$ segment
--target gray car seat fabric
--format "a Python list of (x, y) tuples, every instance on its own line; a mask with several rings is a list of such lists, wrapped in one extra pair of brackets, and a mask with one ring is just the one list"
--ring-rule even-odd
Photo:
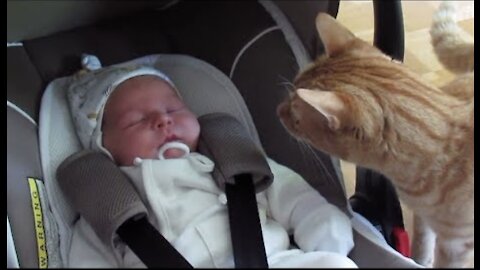
[[(11, 229), (11, 235), (19, 266), (37, 268), (37, 267), (60, 266), (58, 254), (58, 239), (56, 223), (51, 213), (43, 182), (43, 177), (38, 150), (39, 149), (36, 123), (24, 112), (7, 100), (7, 221)], [(14, 251), (8, 251), (9, 247), (7, 241), (7, 254)], [(7, 232), (7, 240), (9, 236)]]
[(339, 0), (326, 1), (296, 0), (294, 1), (272, 1), (282, 12), (288, 21), (300, 41), (305, 48), (305, 53), (312, 59), (319, 55), (323, 54), (324, 50), (323, 45), (318, 37), (318, 33), (314, 24), (315, 18), (319, 11), (327, 12), (334, 17), (337, 15), (339, 7)]
[(36, 124), (28, 119), (17, 110), (7, 105), (7, 214), (9, 218), (17, 252), (18, 258), (20, 262), (31, 262), (27, 264), (19, 264), (23, 267), (38, 267), (37, 257), (35, 251), (36, 245), (34, 231), (34, 225), (33, 214), (25, 215), (25, 213), (31, 213), (31, 202), (28, 184), (28, 177), (43, 178), (38, 151), (38, 145), (37, 128)]
[[(36, 38), (48, 35), (80, 26), (94, 23), (100, 20), (113, 17), (148, 8), (154, 9), (155, 8), (159, 9), (166, 8), (179, 0), (167, 0), (145, 1), (141, 0), (135, 1), (116, 1), (112, 0), (96, 1), (53, 1), (23, 0), (21, 1), (7, 1), (7, 22), (8, 26), (7, 37), (7, 42), (12, 42)], [(72, 12), (74, 12), (75, 19), (72, 21)], [(34, 17), (35, 23), (31, 22)]]
[(36, 68), (30, 60), (28, 55), (23, 46), (19, 45), (20, 46), (13, 46), (7, 47), (7, 100), (16, 105), (30, 117), (36, 121), (38, 120), (38, 115), (41, 96), (43, 89), (43, 82), (38, 73)]
[[(73, 30), (22, 42), (25, 50), (36, 67), (44, 83), (56, 78), (71, 74), (79, 68), (78, 56), (85, 52), (99, 56), (105, 66), (125, 61), (141, 56), (158, 53), (178, 53), (190, 55), (208, 62), (226, 74), (230, 74), (231, 68), (238, 54), (247, 43), (267, 28), (275, 27), (276, 23), (262, 5), (256, 2), (244, 1), (214, 1), (200, 2), (193, 1), (178, 3), (165, 10), (148, 10), (140, 12), (133, 12), (128, 16), (104, 21), (93, 26), (78, 27)], [(291, 49), (286, 43), (283, 32), (279, 29), (262, 36), (243, 53), (236, 65), (235, 72), (231, 78), (245, 100), (261, 138), (262, 144), (268, 155), (298, 172), (313, 186), (322, 192), (328, 200), (343, 208), (347, 207), (340, 175), (338, 160), (332, 160), (329, 156), (297, 142), (282, 127), (275, 113), (275, 105), (288, 94), (284, 83), (292, 81), (299, 68)], [(316, 8), (325, 9), (325, 2)], [(245, 13), (249, 16), (250, 20), (245, 20)]]
[[(68, 204), (68, 200), (61, 191), (56, 178), (56, 170), (60, 163), (72, 154), (81, 149), (80, 143), (76, 135), (71, 118), (66, 97), (66, 89), (71, 77), (63, 77), (55, 80), (49, 84), (42, 98), (42, 106), (40, 114), (40, 127), (39, 134), (40, 150), (43, 170), (46, 181), (46, 190), (50, 194), (49, 199), (59, 227), (61, 257), (64, 262), (69, 260), (67, 252), (70, 245), (72, 233), (71, 228), (79, 214)], [(260, 147), (261, 145), (250, 115), (237, 89), (225, 75), (212, 66), (205, 62), (189, 56), (168, 54), (170, 55), (154, 55), (138, 58), (118, 65), (127, 65), (132, 63), (151, 66), (160, 70), (170, 78), (178, 89), (184, 101), (195, 114), (199, 116), (215, 112), (223, 112), (234, 116), (241, 122), (250, 138)]]

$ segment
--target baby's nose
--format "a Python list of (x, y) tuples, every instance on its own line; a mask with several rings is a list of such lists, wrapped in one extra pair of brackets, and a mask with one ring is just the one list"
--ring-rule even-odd
[(155, 113), (152, 118), (153, 120), (152, 122), (153, 128), (163, 128), (172, 124), (173, 122), (171, 117), (166, 113)]

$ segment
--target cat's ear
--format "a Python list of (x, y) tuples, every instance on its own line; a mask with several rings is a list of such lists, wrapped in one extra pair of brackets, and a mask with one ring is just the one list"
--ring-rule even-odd
[(346, 108), (345, 102), (340, 98), (336, 92), (328, 91), (323, 91), (304, 89), (301, 88), (296, 90), (297, 95), (305, 102), (310, 105), (323, 115), (327, 119), (329, 128), (335, 131), (339, 129), (341, 125), (342, 117)]
[(355, 36), (346, 28), (339, 23), (332, 17), (325, 13), (319, 13), (316, 18), (316, 27), (320, 38), (324, 46), (325, 52), (328, 56), (333, 56), (338, 53), (342, 51), (348, 43), (355, 39)]

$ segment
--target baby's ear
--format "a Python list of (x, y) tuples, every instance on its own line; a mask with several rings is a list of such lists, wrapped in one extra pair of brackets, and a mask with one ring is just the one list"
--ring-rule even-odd
[(345, 101), (340, 97), (338, 93), (330, 91), (313, 90), (305, 89), (297, 89), (296, 93), (301, 99), (314, 108), (319, 112), (327, 119), (329, 128), (335, 131), (339, 129), (344, 124), (345, 118), (344, 116), (347, 110)]
[(325, 13), (319, 13), (316, 18), (316, 28), (320, 38), (324, 46), (325, 52), (328, 56), (333, 56), (342, 51), (348, 43), (355, 39), (354, 34), (349, 31), (349, 30), (339, 23), (332, 17)]

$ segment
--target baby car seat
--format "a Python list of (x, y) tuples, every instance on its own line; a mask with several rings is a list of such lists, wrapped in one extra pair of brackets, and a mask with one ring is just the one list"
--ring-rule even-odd
[[(178, 54), (189, 55), (208, 63), (230, 78), (246, 105), (245, 113), (251, 116), (247, 124), (253, 127), (267, 155), (298, 172), (331, 202), (351, 216), (354, 227), (355, 246), (349, 256), (361, 267), (419, 267), (414, 262), (392, 249), (371, 223), (353, 211), (346, 197), (338, 160), (296, 142), (282, 127), (275, 114), (275, 108), (288, 92), (285, 84), (291, 81), (297, 72), (315, 56), (323, 51), (313, 23), (317, 12), (324, 11), (336, 17), (339, 1), (267, 1), (137, 1), (133, 2), (85, 1), (52, 2), (48, 1), (7, 1), (7, 231), (7, 267), (57, 267), (63, 265), (59, 241), (63, 224), (58, 224), (58, 208), (69, 207), (56, 204), (62, 199), (57, 191), (45, 187), (45, 165), (39, 144), (37, 123), (40, 117), (40, 100), (47, 84), (56, 78), (70, 75), (80, 69), (79, 56), (84, 53), (96, 54), (105, 66), (152, 54)], [(382, 32), (378, 31), (377, 39), (382, 40)], [(207, 102), (200, 98), (197, 102)], [(61, 150), (49, 149), (53, 152)]]

